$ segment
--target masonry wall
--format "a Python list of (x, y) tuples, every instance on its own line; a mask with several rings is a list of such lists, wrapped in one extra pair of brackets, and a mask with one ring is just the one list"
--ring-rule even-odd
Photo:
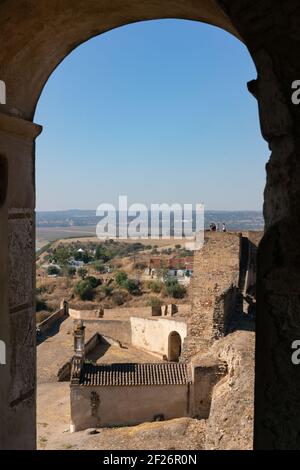
[(177, 321), (164, 318), (152, 319), (146, 319), (135, 317), (131, 317), (131, 341), (132, 345), (143, 350), (157, 354), (162, 357), (164, 356), (168, 356), (168, 352), (169, 337), (170, 333), (176, 331), (180, 335), (182, 343), (187, 334), (187, 326), (185, 321)]
[(94, 427), (100, 427), (128, 425), (133, 425), (145, 422), (153, 421), (154, 417), (158, 415), (163, 415), (164, 419), (172, 419), (189, 415), (189, 385), (170, 385), (168, 386), (104, 386), (100, 387), (80, 386), (71, 386), (71, 431), (77, 431)]
[(226, 374), (226, 369), (225, 365), (221, 364), (216, 359), (214, 363), (208, 363), (203, 359), (201, 365), (197, 364), (192, 367), (193, 375), (193, 385), (191, 388), (191, 405), (190, 412), (192, 417), (199, 419), (208, 419), (209, 417), (211, 406), (214, 387), (219, 380)]
[(206, 352), (211, 344), (217, 339), (225, 333), (225, 325), (234, 307), (235, 295), (235, 291), (238, 286), (239, 280), (240, 242), (241, 234), (235, 233), (205, 232), (205, 242), (202, 249), (195, 252), (194, 259), (194, 272), (191, 285), (192, 309), (187, 321), (188, 327), (188, 334), (184, 344), (182, 360), (188, 360), (191, 356), (197, 352)]
[(63, 308), (55, 312), (46, 319), (37, 325), (40, 331), (42, 334), (46, 332), (53, 327), (53, 326), (57, 321), (66, 316), (65, 311)]
[(40, 131), (40, 127), (18, 118), (0, 113), (0, 269), (0, 339), (6, 343), (6, 365), (0, 365), (0, 414), (1, 418), (0, 433), (0, 448), (5, 449), (17, 448), (22, 449), (34, 448), (36, 444), (35, 386), (36, 378), (35, 364), (36, 360), (35, 343), (36, 339), (35, 322), (35, 220), (34, 212), (35, 202), (34, 175), (34, 140)]

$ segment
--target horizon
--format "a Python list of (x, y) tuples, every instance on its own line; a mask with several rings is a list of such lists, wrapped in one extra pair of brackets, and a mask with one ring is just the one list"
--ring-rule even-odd
[(147, 205), (164, 201), (170, 205), (173, 201), (194, 203), (199, 199), (214, 210), (257, 211), (262, 210), (265, 181), (265, 166), (270, 154), (267, 144), (262, 138), (259, 126), (257, 102), (247, 90), (247, 82), (257, 78), (255, 66), (244, 44), (225, 31), (195, 21), (163, 19), (137, 23), (115, 29), (86, 42), (70, 53), (51, 75), (40, 97), (34, 121), (43, 125), (43, 131), (37, 140), (37, 208), (39, 212), (72, 210), (65, 207), (96, 208), (105, 200), (116, 206), (118, 194), (127, 194), (130, 200), (143, 202)]
[[(262, 213), (263, 209), (260, 210), (256, 209), (235, 209), (237, 210), (231, 209), (205, 209), (204, 213), (205, 212), (255, 212)], [(92, 209), (78, 209), (74, 208), (72, 209), (44, 210), (36, 210), (36, 213), (40, 213), (47, 212), (45, 213), (58, 212), (70, 212), (74, 211), (83, 212), (96, 212), (96, 210)]]

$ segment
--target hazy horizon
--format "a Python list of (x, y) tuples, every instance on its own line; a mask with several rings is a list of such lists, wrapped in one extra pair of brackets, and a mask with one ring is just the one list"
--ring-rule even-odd
[(255, 66), (244, 44), (225, 31), (208, 25), (186, 20), (156, 20), (133, 24), (115, 29), (88, 41), (77, 48), (58, 66), (49, 79), (43, 91), (37, 107), (35, 121), (43, 126), (43, 131), (37, 140), (37, 207), (39, 211), (71, 210), (65, 208), (76, 207), (81, 210), (107, 202), (117, 206), (118, 194), (127, 194), (130, 201), (148, 204), (163, 202), (169, 203), (195, 203), (200, 200), (213, 210), (237, 210), (260, 211), (263, 204), (263, 191), (265, 184), (265, 168), (270, 152), (260, 133), (257, 102), (247, 90), (247, 82), (257, 77)]

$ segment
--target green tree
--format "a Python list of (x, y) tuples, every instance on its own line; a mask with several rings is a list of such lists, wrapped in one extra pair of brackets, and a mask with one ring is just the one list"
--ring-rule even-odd
[(115, 282), (120, 286), (124, 286), (124, 285), (128, 278), (128, 275), (123, 271), (118, 271), (115, 276)]
[(165, 283), (166, 290), (168, 295), (174, 298), (179, 299), (184, 298), (186, 294), (186, 288), (178, 283), (178, 280), (174, 278), (168, 278)]
[(88, 264), (91, 260), (91, 258), (89, 254), (85, 251), (82, 255), (82, 261), (86, 264)]
[(97, 287), (101, 284), (101, 280), (93, 276), (89, 276), (85, 278), (85, 281), (87, 281), (91, 287), (92, 289), (93, 287), (93, 289)]
[(93, 300), (94, 296), (94, 290), (91, 286), (88, 280), (83, 280), (81, 281), (80, 281), (76, 284), (74, 289), (74, 293), (79, 296), (81, 300), (85, 301), (89, 300)]
[(54, 250), (53, 257), (55, 259), (56, 263), (60, 265), (61, 266), (66, 266), (70, 257), (69, 251), (64, 247), (62, 246), (60, 247), (59, 247)]
[(49, 266), (48, 266), (47, 270), (47, 274), (50, 275), (58, 275), (60, 274), (60, 270), (57, 266), (51, 265)]
[(104, 264), (101, 260), (96, 260), (98, 261), (95, 261), (93, 265), (95, 270), (100, 273), (102, 273), (102, 274), (106, 272), (106, 268)]
[(139, 295), (140, 293), (140, 285), (139, 281), (132, 279), (127, 279), (123, 284), (123, 286), (130, 294), (135, 295)]
[(100, 245), (96, 247), (95, 258), (97, 260), (102, 260), (104, 263), (108, 261), (112, 258), (107, 249), (101, 245)]

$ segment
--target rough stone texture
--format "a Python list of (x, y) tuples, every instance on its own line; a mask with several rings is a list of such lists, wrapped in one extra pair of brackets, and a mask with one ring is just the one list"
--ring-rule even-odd
[[(243, 39), (257, 67), (258, 80), (249, 87), (258, 100), (262, 132), (270, 147), (272, 154), (267, 169), (267, 181), (264, 210), (267, 230), (259, 249), (257, 293), (257, 347), (255, 413), (255, 448), (300, 449), (300, 368), (292, 365), (290, 358), (292, 340), (300, 339), (300, 220), (300, 107), (291, 103), (291, 83), (300, 78), (299, 50), (300, 46), (300, 1), (246, 0), (171, 0), (102, 0), (63, 0), (59, 2), (26, 0), (8, 0), (0, 3), (0, 42), (5, 45), (0, 52), (1, 79), (7, 83), (7, 106), (1, 106), (0, 121), (0, 152), (8, 161), (8, 192), (5, 203), (0, 207), (1, 239), (0, 299), (2, 303), (0, 316), (1, 336), (7, 341), (8, 357), (11, 351), (8, 299), (8, 208), (26, 209), (34, 207), (34, 134), (24, 136), (32, 119), (38, 98), (46, 81), (56, 67), (75, 47), (91, 37), (118, 26), (139, 20), (172, 17), (203, 21), (216, 25)], [(35, 431), (20, 412), (15, 417), (15, 432), (8, 435), (6, 424), (0, 428), (0, 446), (14, 448), (23, 438), (28, 447), (35, 447)], [(0, 414), (7, 423), (9, 379), (9, 365), (0, 369), (1, 383), (7, 385), (1, 391)], [(25, 172), (20, 171), (22, 164)]]
[(188, 317), (188, 335), (184, 343), (182, 360), (187, 360), (198, 351), (206, 352), (209, 346), (217, 339), (225, 334), (226, 326), (228, 324), (230, 315), (235, 307), (235, 291), (238, 287), (239, 279), (240, 247), (240, 235), (235, 233), (221, 233), (207, 232), (205, 235), (205, 242), (203, 248), (195, 253), (194, 258), (194, 272), (191, 286), (192, 306), (191, 313)]
[(26, 311), (21, 311), (12, 315), (11, 316), (11, 326), (13, 334), (11, 357), (11, 392), (10, 396), (11, 404), (21, 399), (35, 388), (35, 371), (32, 370), (32, 364), (35, 363), (35, 349), (31, 347), (35, 344), (35, 322), (34, 309), (32, 307)]
[(26, 218), (22, 218), (9, 221), (9, 291), (9, 301), (10, 309), (13, 309), (21, 305), (32, 305), (32, 294), (35, 282), (34, 281), (34, 274), (35, 272), (33, 263), (34, 243), (34, 238), (33, 223), (32, 219)]
[[(227, 373), (215, 386), (213, 390), (210, 412), (206, 427), (206, 435), (205, 448), (208, 450), (249, 450), (253, 448), (253, 426), (254, 404), (254, 363), (255, 335), (251, 332), (243, 332), (239, 331), (229, 335), (221, 339), (214, 344), (210, 350), (209, 356), (217, 360), (225, 362), (228, 369)], [(194, 364), (200, 364), (207, 360), (207, 356), (198, 355), (193, 360)]]

